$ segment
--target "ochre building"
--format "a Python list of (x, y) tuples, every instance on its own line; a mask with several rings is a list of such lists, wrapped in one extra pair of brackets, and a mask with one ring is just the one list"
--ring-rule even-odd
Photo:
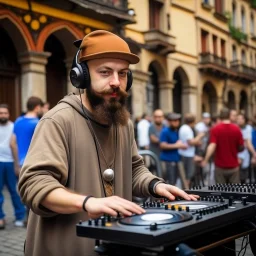
[(67, 93), (74, 90), (69, 79), (69, 72), (75, 54), (77, 50), (72, 41), (80, 39), (93, 30), (102, 29), (112, 31), (125, 39), (134, 53), (140, 55), (141, 61), (132, 67), (134, 80), (128, 103), (133, 118), (140, 116), (144, 113), (151, 114), (154, 109), (161, 108), (167, 113), (173, 111), (182, 113), (193, 112), (199, 119), (202, 111), (208, 111), (215, 115), (223, 106), (245, 111), (251, 118), (256, 112), (256, 23), (256, 8), (254, 1), (194, 0), (93, 0), (0, 0), (0, 103), (9, 103), (11, 110), (11, 116), (14, 120), (21, 112), (26, 110), (26, 100), (32, 95), (41, 97), (45, 101), (49, 101), (52, 107)]

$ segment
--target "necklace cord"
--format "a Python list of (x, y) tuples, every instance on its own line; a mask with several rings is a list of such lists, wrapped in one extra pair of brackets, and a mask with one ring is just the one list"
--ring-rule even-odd
[(91, 133), (93, 137), (96, 149), (98, 161), (100, 175), (102, 184), (105, 197), (107, 197), (104, 183), (104, 178), (103, 180), (102, 174), (100, 160), (98, 146), (101, 152), (106, 165), (109, 168), (114, 164), (113, 168), (115, 168), (115, 162), (117, 147), (117, 128), (116, 126), (115, 133), (115, 149), (113, 162), (110, 166), (108, 165), (104, 154), (97, 137), (94, 131), (89, 117), (86, 113), (84, 109), (83, 102), (82, 104), (82, 99), (80, 90), (79, 88), (79, 92), (80, 98), (81, 106), (83, 113), (86, 118), (84, 119), (88, 120), (88, 126)]

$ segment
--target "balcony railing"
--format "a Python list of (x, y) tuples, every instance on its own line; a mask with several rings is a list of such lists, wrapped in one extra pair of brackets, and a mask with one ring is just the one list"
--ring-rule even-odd
[(153, 51), (156, 52), (161, 55), (165, 55), (170, 53), (175, 52), (176, 42), (174, 37), (161, 31), (156, 29), (152, 29), (144, 33), (144, 38), (146, 46), (148, 49)]
[(84, 9), (88, 9), (93, 11), (90, 13), (85, 14), (89, 17), (91, 17), (95, 18), (95, 11), (97, 16), (96, 17), (100, 20), (105, 21), (110, 23), (114, 23), (117, 22), (122, 25), (130, 24), (135, 23), (135, 17), (134, 19), (135, 14), (133, 9), (128, 9), (128, 1), (126, 0), (68, 0), (71, 2), (79, 6)]
[(238, 60), (235, 60), (230, 62), (230, 67), (232, 71), (233, 69), (233, 71), (241, 73), (245, 75), (250, 76), (255, 80), (256, 78), (256, 69), (248, 66), (243, 63), (242, 62)]
[(201, 53), (200, 56), (200, 63), (203, 64), (212, 64), (224, 67), (225, 67), (226, 69), (227, 65), (226, 59), (210, 53)]
[(90, 2), (95, 3), (102, 6), (106, 6), (114, 9), (119, 9), (124, 11), (127, 10), (128, 6), (128, 1), (126, 0), (81, 0), (84, 2)]

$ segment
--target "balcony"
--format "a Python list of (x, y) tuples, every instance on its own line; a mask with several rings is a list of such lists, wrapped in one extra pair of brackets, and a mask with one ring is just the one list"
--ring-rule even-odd
[(211, 73), (220, 77), (224, 77), (228, 75), (228, 71), (226, 59), (210, 53), (206, 52), (207, 53), (202, 53), (200, 54), (199, 69), (200, 70), (203, 72)]
[(235, 60), (230, 62), (230, 70), (232, 71), (231, 78), (235, 79), (236, 80), (241, 80), (246, 83), (250, 83), (256, 81), (256, 69), (248, 66), (244, 64), (240, 61), (239, 60)]
[(92, 11), (92, 14), (88, 13), (89, 17), (95, 18), (109, 23), (113, 23), (117, 22), (121, 25), (131, 24), (136, 22), (134, 17), (135, 15), (134, 10), (128, 9), (128, 1), (126, 0), (69, 0), (69, 1), (83, 9), (87, 9)]
[(146, 48), (151, 51), (155, 52), (161, 55), (167, 55), (167, 54), (175, 52), (175, 45), (176, 47), (175, 37), (172, 36), (164, 33), (159, 30), (155, 29), (153, 29), (144, 33), (144, 37)]

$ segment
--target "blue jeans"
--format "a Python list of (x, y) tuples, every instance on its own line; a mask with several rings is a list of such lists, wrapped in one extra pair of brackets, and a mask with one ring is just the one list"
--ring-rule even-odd
[(16, 187), (17, 179), (15, 175), (14, 168), (14, 163), (12, 162), (0, 162), (0, 219), (3, 219), (5, 215), (3, 211), (3, 206), (4, 198), (2, 193), (4, 185), (6, 185), (8, 189), (11, 196), (13, 206), (15, 210), (15, 214), (16, 220), (23, 220), (25, 216), (25, 212), (26, 212), (24, 205), (22, 203)]

